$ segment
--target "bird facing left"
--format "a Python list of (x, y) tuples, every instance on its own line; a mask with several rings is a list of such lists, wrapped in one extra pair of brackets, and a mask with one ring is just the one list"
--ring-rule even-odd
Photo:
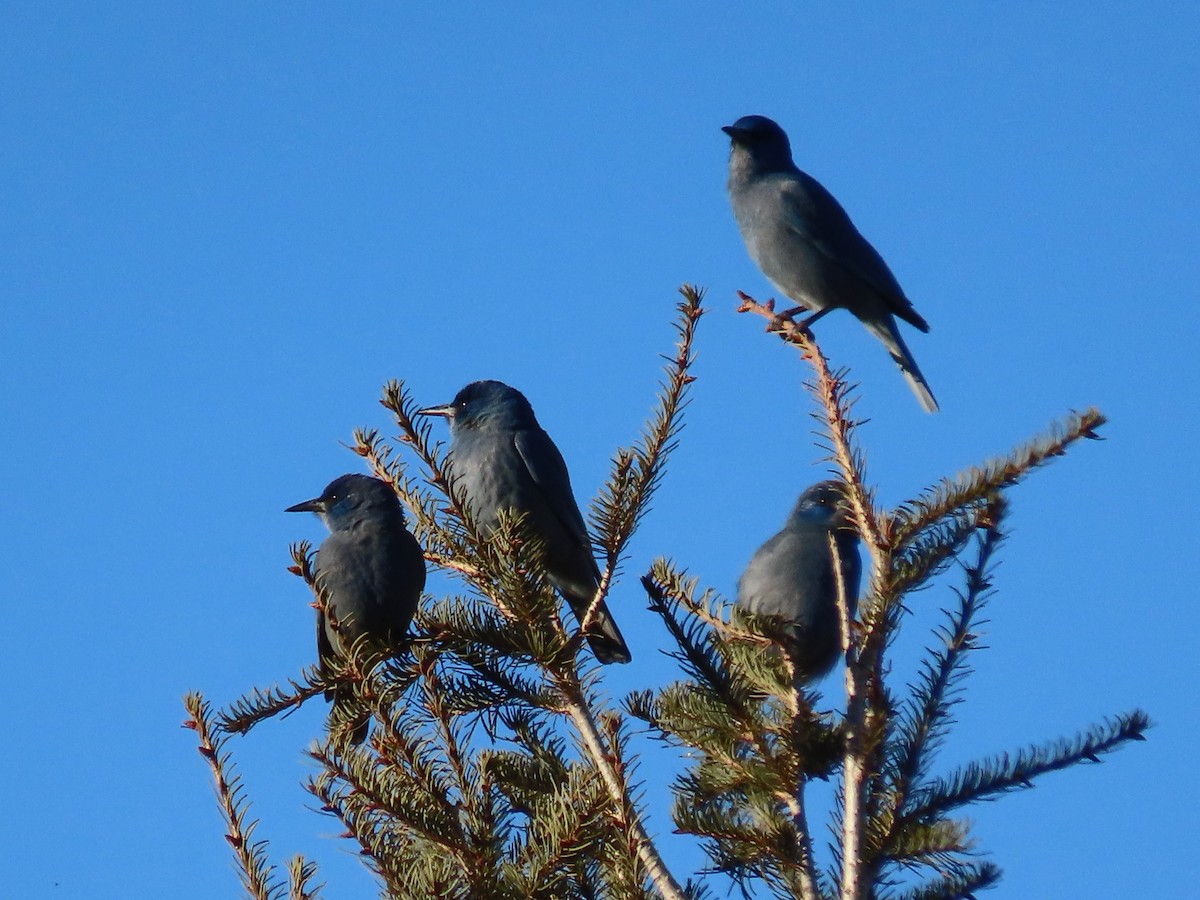
[[(354, 643), (364, 640), (380, 653), (393, 654), (401, 648), (427, 579), (424, 556), (420, 545), (407, 528), (403, 509), (390, 484), (367, 475), (347, 474), (332, 481), (319, 497), (291, 506), (285, 511), (317, 513), (331, 533), (319, 547), (312, 565), (317, 588), (325, 594), (325, 609), (317, 609), (317, 649), (322, 675), (329, 675), (331, 662), (345, 658)], [(339, 717), (345, 718), (346, 688), (325, 692)], [(367, 736), (370, 718), (354, 720), (351, 741), (361, 743)]]
[[(463, 492), (477, 522), (485, 530), (495, 529), (502, 511), (507, 510), (524, 516), (525, 527), (544, 545), (546, 575), (582, 622), (593, 602), (601, 580), (583, 518), (574, 497), (565, 461), (549, 435), (541, 427), (528, 400), (520, 391), (496, 380), (474, 382), (461, 389), (451, 403), (419, 410), (418, 415), (445, 417), (449, 422), (452, 439), (447, 468)], [(603, 598), (595, 609), (587, 640), (599, 663), (629, 663), (632, 654)]]
[(923, 332), (930, 330), (927, 321), (917, 312), (879, 253), (858, 231), (841, 205), (821, 184), (794, 164), (788, 137), (778, 124), (764, 116), (750, 115), (722, 129), (731, 139), (728, 190), (735, 217), (750, 256), (770, 282), (801, 307), (783, 314), (789, 316), (807, 308), (810, 314), (801, 326), (807, 328), (833, 308), (847, 308), (886, 347), (925, 411), (936, 412), (939, 405), (894, 321), (897, 317)]

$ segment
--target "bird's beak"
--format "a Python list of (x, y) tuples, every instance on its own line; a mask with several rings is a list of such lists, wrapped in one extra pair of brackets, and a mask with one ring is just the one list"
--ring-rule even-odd
[(292, 506), (286, 509), (285, 512), (311, 512), (319, 514), (325, 512), (325, 503), (319, 498), (315, 498)]
[(725, 133), (732, 139), (736, 141), (739, 141), (745, 132), (741, 129), (731, 125), (721, 127), (721, 130)]
[(453, 404), (444, 404), (446, 405), (435, 406), (422, 409), (417, 411), (414, 415), (421, 416), (434, 416), (443, 417), (448, 419), (453, 418), (455, 411)]

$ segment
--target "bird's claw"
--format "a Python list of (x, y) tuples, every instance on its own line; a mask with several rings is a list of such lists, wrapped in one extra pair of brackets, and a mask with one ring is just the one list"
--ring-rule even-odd
[[(767, 332), (782, 332), (786, 322), (806, 332), (808, 331), (807, 320), (800, 323), (794, 322), (794, 317), (798, 314), (809, 311), (803, 306), (796, 306), (773, 315), (767, 327)], [(773, 311), (773, 299), (768, 308)]]

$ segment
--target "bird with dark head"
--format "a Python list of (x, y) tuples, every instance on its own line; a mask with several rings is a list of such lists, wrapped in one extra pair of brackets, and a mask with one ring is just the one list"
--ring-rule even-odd
[(728, 189), (737, 225), (752, 259), (775, 287), (800, 307), (783, 314), (790, 316), (806, 310), (811, 315), (800, 324), (807, 328), (832, 309), (843, 308), (853, 313), (888, 350), (924, 409), (932, 413), (939, 406), (897, 327), (895, 316), (926, 333), (929, 324), (918, 314), (880, 254), (858, 231), (841, 205), (820, 183), (794, 165), (789, 138), (779, 125), (765, 116), (751, 115), (721, 129), (731, 138)]
[(738, 582), (737, 606), (752, 614), (778, 617), (788, 637), (787, 650), (795, 666), (800, 683), (810, 683), (829, 671), (842, 653), (838, 600), (839, 578), (829, 540), (833, 534), (841, 569), (840, 577), (852, 618), (855, 611), (861, 576), (858, 538), (847, 509), (844, 483), (825, 480), (802, 492), (783, 529), (758, 549)]
[[(368, 642), (374, 651), (391, 655), (404, 646), (407, 631), (425, 585), (426, 571), (422, 547), (407, 529), (403, 509), (392, 487), (379, 479), (359, 474), (346, 474), (332, 481), (319, 497), (288, 507), (287, 512), (314, 512), (321, 518), (331, 533), (317, 551), (313, 565), (316, 586), (325, 597), (325, 608), (317, 611), (317, 645), (322, 674), (329, 675), (329, 663), (346, 657), (350, 648), (360, 640)], [(356, 744), (365, 740), (369, 727), (369, 718), (354, 723), (351, 739)], [(336, 708), (345, 704), (346, 689), (325, 692)]]
[[(477, 381), (461, 389), (450, 404), (422, 409), (417, 415), (445, 417), (449, 422), (452, 440), (447, 467), (477, 524), (486, 531), (495, 528), (504, 509), (523, 516), (524, 528), (542, 544), (547, 580), (557, 589), (580, 620), (586, 615), (599, 585), (600, 576), (584, 521), (573, 494), (566, 464), (558, 448), (537, 421), (529, 401), (519, 391), (498, 381)], [(600, 663), (630, 662), (631, 654), (605, 602), (600, 602), (586, 637)]]

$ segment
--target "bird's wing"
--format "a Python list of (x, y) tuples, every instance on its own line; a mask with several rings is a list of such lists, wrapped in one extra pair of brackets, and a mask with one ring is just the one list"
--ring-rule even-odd
[(871, 244), (862, 236), (838, 201), (817, 181), (798, 169), (794, 177), (780, 182), (781, 195), (787, 214), (787, 221), (792, 231), (820, 252), (828, 260), (848, 271), (855, 277), (868, 285), (883, 298), (892, 312), (925, 331), (929, 327), (917, 313), (884, 260)]
[(546, 432), (539, 428), (518, 430), (514, 435), (514, 444), (531, 477), (541, 492), (548, 507), (564, 528), (591, 555), (591, 542), (584, 521), (572, 492), (567, 468), (561, 453)]
[[(318, 671), (323, 676), (328, 676), (330, 672), (328, 662), (335, 657), (334, 651), (326, 633), (326, 619), (324, 611), (318, 609), (316, 619), (318, 659)], [(329, 690), (324, 693), (327, 700), (332, 700), (334, 692)]]
[[(329, 639), (326, 629), (327, 620), (324, 609), (314, 603), (316, 607), (316, 633), (318, 656), (318, 670), (323, 675), (328, 674), (328, 669), (325, 663), (327, 659), (336, 658), (336, 654)], [(319, 549), (313, 560), (313, 575), (318, 589), (324, 592), (327, 602), (332, 593), (332, 587), (329, 583), (329, 573), (323, 572), (321, 566), (322, 554)]]
[(329, 625), (329, 616), (324, 612), (319, 613), (320, 627), (318, 638), (318, 651), (336, 659), (362, 634), (362, 620), (365, 615), (364, 606), (372, 605), (372, 597), (379, 592), (371, 581), (374, 570), (359, 544), (340, 531), (330, 535), (322, 545), (317, 555), (314, 573), (330, 607), (336, 633), (332, 640), (325, 626)]

